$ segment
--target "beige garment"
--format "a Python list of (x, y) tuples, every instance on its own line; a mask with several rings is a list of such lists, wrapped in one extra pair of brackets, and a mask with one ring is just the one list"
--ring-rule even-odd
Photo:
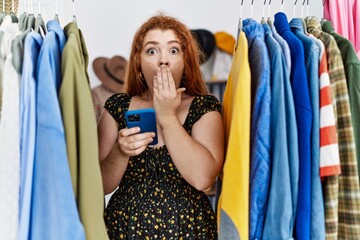
[[(0, 12), (5, 12), (6, 14), (10, 14), (12, 12), (16, 14), (18, 9), (18, 4), (19, 6), (18, 2), (20, 1), (16, 0), (5, 0), (5, 7), (5, 11), (3, 11), (3, 2), (4, 0), (0, 0), (0, 7), (1, 11)], [(14, 11), (12, 11), (12, 1), (14, 5)]]
[(91, 92), (92, 97), (93, 101), (96, 118), (97, 123), (98, 122), (100, 117), (103, 110), (103, 107), (107, 99), (115, 93), (108, 89), (102, 84), (92, 89)]

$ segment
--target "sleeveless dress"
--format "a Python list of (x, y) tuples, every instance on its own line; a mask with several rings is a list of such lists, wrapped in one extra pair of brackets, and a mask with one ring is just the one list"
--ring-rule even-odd
[[(217, 231), (216, 218), (210, 202), (205, 193), (197, 190), (185, 181), (174, 165), (165, 145), (156, 148), (147, 147), (145, 151), (138, 156), (130, 157), (127, 168), (117, 190), (112, 196), (106, 208), (104, 218), (110, 240), (119, 239), (208, 239), (217, 240)], [(190, 106), (189, 111), (183, 126), (189, 134), (195, 122), (204, 114), (211, 111), (221, 111), (221, 104), (216, 98), (210, 95), (199, 95), (194, 98)], [(124, 115), (128, 109), (131, 98), (126, 94), (120, 93), (112, 96), (108, 99), (104, 106), (117, 122), (120, 130), (126, 127)]]

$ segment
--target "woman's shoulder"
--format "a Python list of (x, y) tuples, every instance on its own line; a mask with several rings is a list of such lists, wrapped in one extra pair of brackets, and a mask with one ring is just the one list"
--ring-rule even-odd
[(131, 98), (128, 94), (124, 93), (116, 93), (112, 95), (106, 100), (105, 107), (108, 106), (121, 105), (126, 104), (130, 102)]
[(217, 111), (221, 112), (221, 104), (219, 100), (213, 95), (209, 94), (199, 94), (201, 95), (196, 95), (192, 101), (192, 107), (196, 109), (204, 114), (210, 111)]
[(128, 94), (124, 93), (117, 93), (115, 94), (114, 94), (107, 99), (105, 103), (104, 108), (108, 110), (111, 115), (114, 116), (124, 112), (127, 111), (128, 108), (131, 100), (131, 98)]

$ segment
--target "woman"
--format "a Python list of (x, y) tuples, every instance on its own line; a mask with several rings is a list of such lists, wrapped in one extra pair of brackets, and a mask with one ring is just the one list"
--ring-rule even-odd
[[(114, 95), (108, 99), (98, 125), (99, 133), (100, 162), (105, 193), (110, 193), (119, 187), (112, 196), (105, 211), (105, 219), (110, 239), (217, 239), (216, 219), (210, 203), (203, 191), (212, 185), (220, 171), (224, 158), (224, 137), (220, 103), (215, 97), (208, 95), (199, 68), (199, 49), (186, 26), (174, 18), (160, 14), (151, 18), (143, 24), (134, 36), (128, 67), (126, 81), (127, 87), (126, 94), (122, 93)], [(154, 108), (156, 112), (157, 124), (157, 132), (140, 133), (139, 127), (127, 128), (124, 117), (126, 110)], [(157, 133), (158, 145), (148, 146)]]

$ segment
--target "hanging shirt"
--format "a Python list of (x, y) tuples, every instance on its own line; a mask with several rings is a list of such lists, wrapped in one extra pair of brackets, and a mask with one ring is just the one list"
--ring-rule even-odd
[(354, 132), (354, 138), (356, 146), (355, 148), (356, 150), (358, 174), (360, 181), (360, 116), (360, 61), (356, 54), (352, 44), (349, 40), (343, 37), (335, 32), (330, 21), (325, 21), (322, 25), (322, 30), (332, 35), (334, 38), (340, 50), (344, 66), (344, 70), (346, 78), (348, 88), (349, 100), (353, 126)]
[(359, 59), (360, 59), (360, 34), (359, 36), (360, 30), (360, 4), (358, 0), (344, 0), (340, 1), (332, 0), (325, 0), (323, 11), (323, 15), (325, 19), (332, 21), (335, 31), (342, 36), (351, 41), (354, 46), (356, 52)]
[(300, 240), (303, 239), (310, 239), (310, 217), (311, 205), (310, 201), (311, 197), (311, 156), (310, 145), (312, 122), (312, 111), (308, 83), (305, 66), (304, 48), (301, 42), (291, 31), (287, 20), (287, 16), (282, 12), (278, 12), (275, 16), (274, 24), (278, 32), (287, 42), (290, 48), (292, 63), (290, 79), (293, 93), (296, 115), (296, 119), (298, 131), (299, 149), (299, 191), (296, 215), (295, 238)]
[[(292, 183), (291, 179), (298, 176), (298, 152), (296, 151), (296, 159), (290, 158), (291, 153), (297, 148), (297, 132), (294, 105), (286, 62), (281, 46), (274, 37), (269, 25), (263, 24), (265, 36), (265, 41), (269, 54), (271, 74), (271, 118), (270, 122), (271, 150), (271, 179), (268, 203), (262, 238), (263, 240), (282, 239), (292, 239), (295, 214), (295, 209), (293, 208)], [(292, 133), (295, 137), (291, 138)]]
[(328, 70), (327, 57), (324, 45), (319, 38), (318, 39), (311, 34), (309, 36), (317, 40), (316, 42), (320, 49), (320, 62), (319, 66), (320, 86), (320, 166), (319, 164), (320, 172), (320, 179), (329, 176), (339, 175), (341, 172), (339, 151), (338, 144), (338, 138), (337, 134), (335, 117), (334, 108), (332, 104), (331, 86), (329, 76)]
[(36, 97), (37, 95), (36, 106), (37, 115), (35, 157), (34, 161), (33, 188), (29, 233), (30, 239), (44, 239), (61, 240), (65, 239), (84, 240), (85, 238), (84, 230), (79, 218), (76, 202), (72, 186), (66, 151), (66, 144), (63, 123), (59, 104), (58, 95), (61, 83), (61, 54), (65, 44), (66, 40), (64, 33), (57, 21), (52, 20), (47, 23), (48, 32), (44, 40), (39, 55), (37, 67), (38, 70), (36, 76), (37, 84)]
[(291, 29), (294, 34), (302, 43), (304, 48), (306, 72), (309, 85), (310, 94), (313, 119), (312, 117), (311, 142), (310, 149), (311, 147), (311, 174), (310, 183), (311, 187), (310, 204), (311, 209), (310, 226), (311, 231), (310, 233), (311, 239), (325, 239), (325, 224), (324, 207), (322, 194), (322, 190), (319, 172), (320, 152), (320, 127), (319, 120), (320, 122), (319, 103), (319, 65), (320, 49), (314, 40), (308, 36), (304, 34), (304, 31), (302, 19), (298, 18), (291, 19), (290, 25)]
[(63, 78), (59, 96), (65, 131), (68, 158), (73, 186), (81, 220), (84, 226), (87, 240), (104, 240), (108, 238), (103, 216), (104, 214), (104, 194), (98, 154), (97, 124), (92, 99), (89, 78), (87, 73), (88, 63), (88, 54), (82, 33), (74, 22), (71, 22), (65, 26), (64, 30), (67, 40), (66, 44), (63, 50), (61, 68)]
[(17, 23), (12, 23), (10, 16), (5, 16), (1, 25), (0, 30), (3, 34), (0, 47), (0, 60), (3, 65), (3, 69), (0, 73), (2, 76), (2, 96), (1, 107), (0, 130), (0, 239), (13, 240), (17, 240), (18, 227), (19, 199), (20, 158), (19, 139), (19, 93), (20, 77), (12, 65), (12, 54), (10, 50), (12, 41), (16, 36), (20, 34)]
[(270, 105), (271, 101), (270, 88), (270, 63), (268, 53), (264, 39), (264, 32), (262, 26), (253, 20), (245, 19), (243, 22), (243, 30), (247, 36), (249, 51), (249, 59), (251, 74), (251, 96), (252, 102), (250, 142), (250, 220), (250, 239), (261, 239), (267, 206), (270, 181), (270, 168), (271, 164), (270, 159)]
[(223, 108), (223, 120), (225, 132), (225, 146), (226, 152), (225, 161), (220, 178), (222, 181), (221, 192), (218, 204), (218, 209), (219, 239), (224, 240), (233, 239), (231, 240), (249, 239), (249, 194), (250, 138), (251, 90), (250, 68), (248, 58), (248, 43), (244, 32), (239, 32), (237, 47), (235, 51), (230, 73), (224, 93)]
[(357, 170), (356, 156), (351, 115), (349, 101), (347, 86), (341, 54), (334, 38), (321, 30), (320, 22), (314, 17), (307, 17), (304, 19), (307, 24), (308, 32), (321, 39), (325, 46), (328, 59), (328, 67), (331, 85), (331, 90), (336, 120), (341, 168), (342, 175), (327, 177), (324, 186), (324, 193), (326, 225), (326, 237), (344, 239), (357, 239), (360, 235), (360, 205), (359, 182)]
[(276, 29), (271, 20), (269, 19), (267, 22), (271, 28), (273, 35), (276, 40), (280, 45), (282, 48), (283, 53), (285, 58), (286, 68), (289, 76), (290, 78), (291, 60), (291, 56), (289, 47), (286, 41), (278, 34)]
[(36, 128), (36, 84), (37, 86), (35, 75), (39, 53), (43, 40), (39, 33), (32, 32), (27, 35), (24, 46), (24, 59), (22, 69), (22, 74), (20, 90), (20, 149), (21, 155), (20, 164), (20, 183), (19, 230), (19, 240), (25, 240), (29, 239), (30, 212), (33, 180), (33, 168), (35, 152)]

